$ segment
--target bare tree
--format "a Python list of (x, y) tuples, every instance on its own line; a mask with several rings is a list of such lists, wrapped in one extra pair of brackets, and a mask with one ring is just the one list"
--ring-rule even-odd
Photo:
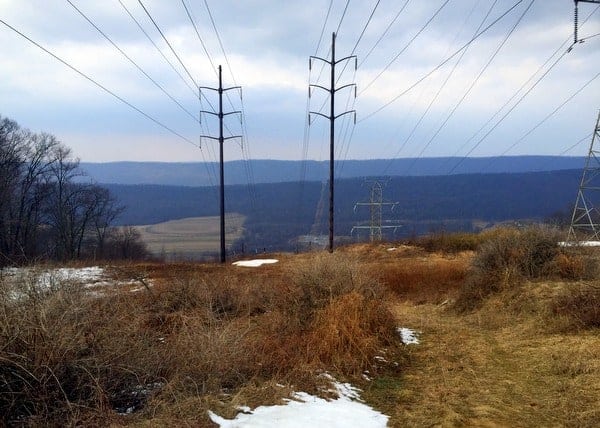
[(79, 160), (72, 156), (70, 149), (58, 142), (54, 136), (45, 133), (37, 134), (20, 128), (16, 122), (0, 117), (0, 266), (10, 263), (22, 262), (35, 257), (52, 257), (63, 260), (95, 255), (99, 248), (102, 253), (106, 238), (106, 230), (122, 210), (107, 190), (95, 184), (82, 182), (83, 173), (79, 167)]

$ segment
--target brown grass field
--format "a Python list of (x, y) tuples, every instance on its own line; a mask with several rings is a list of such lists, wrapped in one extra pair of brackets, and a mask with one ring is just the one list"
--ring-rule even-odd
[[(595, 267), (600, 259), (596, 249), (561, 249), (546, 246), (549, 238), (542, 233), (500, 231), (481, 241), (475, 250), (430, 252), (431, 244), (360, 244), (337, 249), (335, 253), (273, 254), (279, 263), (258, 268), (240, 268), (229, 265), (184, 263), (123, 265), (113, 271), (122, 279), (143, 275), (154, 286), (136, 293), (119, 289), (92, 299), (68, 286), (43, 295), (34, 293), (19, 305), (4, 298), (0, 312), (0, 383), (11, 386), (0, 391), (0, 408), (5, 423), (119, 426), (213, 426), (207, 416), (208, 409), (233, 418), (236, 407), (278, 403), (292, 391), (320, 392), (323, 381), (317, 373), (328, 372), (361, 388), (364, 401), (390, 416), (390, 427), (421, 426), (529, 427), (550, 426), (596, 427), (600, 418), (600, 282)], [(418, 330), (421, 344), (403, 345), (394, 329), (401, 326)], [(133, 414), (119, 416), (114, 408), (135, 407)], [(456, 248), (451, 237), (445, 236), (444, 248)], [(149, 392), (137, 396), (133, 392), (142, 384)], [(361, 376), (368, 369), (371, 381)], [(387, 364), (374, 357), (384, 355)]]
[[(220, 243), (219, 226), (219, 216), (212, 217), (195, 217), (169, 221), (152, 225), (140, 225), (135, 227), (140, 233), (142, 239), (147, 245), (150, 252), (154, 255), (164, 255), (169, 259), (190, 259), (209, 252), (218, 252)], [(226, 214), (226, 243), (227, 249), (242, 235), (245, 216), (234, 213)]]

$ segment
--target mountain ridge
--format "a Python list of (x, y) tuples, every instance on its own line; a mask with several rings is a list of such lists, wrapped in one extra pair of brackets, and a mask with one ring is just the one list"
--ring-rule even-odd
[[(341, 179), (376, 176), (445, 176), (456, 165), (451, 175), (469, 174), (510, 173), (521, 173), (581, 169), (584, 165), (586, 157), (542, 156), (504, 156), (500, 157), (466, 158), (455, 157), (349, 160), (336, 162), (336, 177)], [(81, 167), (94, 181), (109, 184), (149, 184), (199, 187), (204, 186), (214, 186), (218, 181), (217, 174), (218, 164), (214, 162), (153, 162), (120, 161), (100, 163), (82, 162)], [(306, 181), (322, 181), (328, 178), (329, 162), (310, 160), (305, 162), (289, 160), (276, 160), (263, 159), (250, 161), (246, 165), (242, 160), (225, 161), (225, 183), (229, 185), (275, 183)]]

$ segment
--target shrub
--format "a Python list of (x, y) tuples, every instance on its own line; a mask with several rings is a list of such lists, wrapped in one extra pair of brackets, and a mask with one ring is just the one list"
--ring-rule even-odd
[(427, 302), (435, 303), (447, 298), (449, 292), (458, 289), (463, 283), (466, 277), (468, 265), (465, 259), (460, 258), (450, 260), (441, 258), (424, 260), (407, 258), (400, 261), (396, 261), (392, 264), (383, 264), (377, 265), (375, 274), (380, 275), (382, 282), (394, 293), (402, 297), (417, 299), (418, 303)]
[(552, 304), (553, 314), (566, 316), (571, 322), (574, 327), (581, 328), (596, 328), (600, 327), (600, 285), (596, 284), (573, 285), (569, 287), (565, 293), (555, 299)]
[(439, 232), (406, 241), (407, 244), (419, 247), (429, 252), (433, 252), (456, 253), (464, 251), (475, 251), (486, 238), (486, 234), (466, 233), (449, 233)]
[[(357, 261), (342, 255), (318, 255), (297, 264), (295, 269), (275, 275), (268, 274), (269, 270), (243, 271), (233, 268), (213, 268), (179, 271), (176, 280), (161, 278), (153, 287), (136, 293), (125, 290), (99, 296), (90, 294), (81, 286), (57, 283), (46, 289), (19, 283), (14, 287), (0, 283), (0, 425), (87, 425), (102, 426), (120, 423), (117, 412), (140, 409), (139, 418), (152, 417), (156, 409), (193, 408), (196, 426), (208, 423), (198, 413), (198, 405), (223, 401), (224, 393), (231, 397), (249, 385), (287, 383), (301, 386), (316, 389), (316, 374), (324, 370), (340, 376), (359, 376), (365, 369), (376, 372), (374, 356), (384, 347), (392, 350), (394, 343), (400, 344), (395, 335), (394, 320), (386, 306), (382, 286), (359, 268)], [(174, 426), (189, 424), (185, 418)]]
[(523, 230), (513, 229), (499, 229), (485, 242), (481, 245), (474, 257), (469, 277), (461, 289), (455, 305), (459, 310), (470, 310), (477, 306), (485, 297), (502, 290), (518, 286), (525, 279), (533, 279), (555, 274), (556, 270), (556, 259), (560, 253), (558, 245), (559, 239), (558, 233), (554, 230), (546, 227), (531, 227)]
[(38, 284), (17, 284), (15, 288), (5, 283), (0, 301), (0, 412), (3, 422), (9, 425), (19, 420), (28, 425), (63, 420), (73, 424), (85, 424), (113, 405), (117, 396), (152, 377), (152, 365), (143, 361), (149, 350), (144, 332), (139, 330), (134, 322), (136, 307), (128, 304), (126, 299), (114, 299), (108, 305), (105, 300), (89, 298), (81, 287), (68, 284), (55, 284), (49, 289), (41, 289)]
[(296, 314), (301, 326), (308, 326), (314, 318), (316, 311), (323, 308), (340, 296), (355, 292), (370, 300), (382, 297), (384, 287), (375, 279), (359, 268), (358, 261), (351, 256), (336, 253), (332, 254), (316, 254), (310, 264), (303, 264), (292, 270), (290, 274), (295, 290), (295, 295), (289, 303), (293, 306), (290, 309)]

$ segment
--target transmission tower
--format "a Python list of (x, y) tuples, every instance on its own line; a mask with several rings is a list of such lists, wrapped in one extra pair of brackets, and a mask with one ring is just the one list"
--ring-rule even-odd
[(593, 205), (593, 201), (598, 201), (600, 193), (600, 152), (594, 148), (597, 139), (600, 139), (600, 112), (599, 112), (582, 176), (573, 213), (568, 235), (568, 241), (589, 240), (600, 241), (600, 212)]
[(401, 225), (395, 225), (383, 226), (382, 213), (384, 206), (390, 206), (392, 211), (393, 211), (398, 202), (383, 202), (383, 186), (380, 181), (375, 180), (373, 181), (367, 181), (364, 183), (371, 183), (371, 191), (370, 202), (359, 202), (355, 204), (354, 211), (356, 212), (357, 209), (362, 206), (368, 206), (370, 211), (370, 226), (365, 226), (357, 225), (352, 228), (351, 233), (352, 235), (355, 231), (369, 229), (370, 242), (382, 241), (383, 229), (392, 229), (396, 230)]
[(354, 113), (354, 120), (356, 123), (356, 110), (345, 111), (337, 115), (335, 113), (335, 95), (337, 91), (349, 87), (354, 87), (356, 98), (356, 84), (352, 83), (336, 88), (335, 67), (338, 63), (352, 59), (355, 59), (355, 71), (357, 67), (357, 57), (354, 55), (348, 56), (338, 60), (335, 59), (335, 50), (336, 32), (332, 33), (331, 60), (326, 59), (314, 56), (309, 56), (309, 70), (312, 70), (312, 59), (319, 60), (330, 66), (331, 74), (330, 73), (331, 82), (329, 88), (316, 84), (309, 84), (309, 99), (311, 96), (311, 88), (318, 88), (329, 93), (330, 103), (330, 114), (326, 115), (320, 112), (313, 111), (309, 111), (309, 127), (311, 123), (311, 115), (316, 115), (324, 117), (330, 121), (330, 163), (329, 186), (329, 252), (333, 252), (334, 234), (334, 154), (335, 120), (342, 116), (350, 113)]
[[(574, 14), (574, 44), (576, 44), (580, 42), (578, 38), (578, 3), (585, 3), (600, 4), (600, 0), (574, 0), (575, 5)], [(581, 42), (583, 41), (582, 39)]]
[(224, 150), (223, 148), (225, 139), (244, 138), (240, 135), (224, 137), (223, 133), (224, 125), (224, 117), (233, 114), (241, 114), (241, 111), (234, 111), (223, 113), (223, 93), (230, 90), (242, 88), (238, 86), (226, 88), (222, 88), (222, 68), (220, 64), (218, 67), (218, 76), (219, 84), (218, 88), (206, 87), (199, 87), (199, 96), (202, 97), (201, 90), (204, 89), (217, 91), (219, 96), (219, 112), (214, 112), (203, 110), (199, 112), (217, 116), (219, 119), (219, 137), (205, 135), (201, 135), (200, 138), (207, 138), (219, 141), (220, 169), (220, 262), (225, 263), (226, 259), (225, 236), (225, 208), (224, 185)]

